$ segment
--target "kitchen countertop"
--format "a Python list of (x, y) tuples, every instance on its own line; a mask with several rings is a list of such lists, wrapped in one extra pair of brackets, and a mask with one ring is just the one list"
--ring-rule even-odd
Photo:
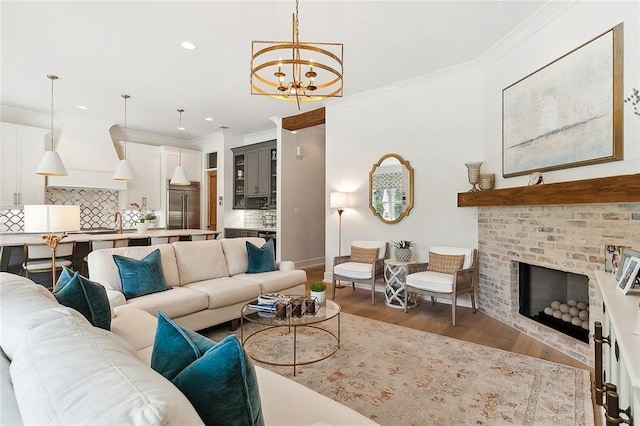
[[(62, 241), (67, 242), (94, 241), (116, 239), (131, 239), (153, 237), (199, 235), (216, 235), (221, 233), (218, 231), (214, 231), (195, 229), (174, 229), (170, 230), (162, 229), (150, 229), (142, 233), (137, 232), (135, 229), (125, 229), (122, 234), (114, 233), (69, 233), (67, 237)], [(0, 235), (0, 246), (17, 246), (25, 244), (45, 244), (41, 237), (42, 233), (5, 233)]]
[(234, 229), (241, 230), (247, 230), (263, 232), (277, 232), (277, 228), (275, 227), (254, 227), (236, 226), (232, 226), (230, 227), (226, 227), (223, 229), (231, 229), (236, 230)]

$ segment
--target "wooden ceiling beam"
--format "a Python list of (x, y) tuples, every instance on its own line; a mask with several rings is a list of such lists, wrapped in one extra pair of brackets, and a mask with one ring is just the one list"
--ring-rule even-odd
[(282, 118), (282, 127), (287, 130), (292, 131), (315, 126), (325, 123), (325, 106), (317, 109), (296, 115)]

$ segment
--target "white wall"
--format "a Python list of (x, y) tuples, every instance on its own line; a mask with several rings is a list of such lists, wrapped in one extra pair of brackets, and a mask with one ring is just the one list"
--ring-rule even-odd
[[(482, 119), (482, 75), (468, 66), (454, 69), (378, 91), (379, 95), (370, 94), (329, 103), (326, 107), (326, 191), (325, 195), (327, 219), (326, 234), (326, 270), (330, 272), (333, 259), (338, 253), (338, 213), (329, 208), (329, 192), (342, 191), (351, 193), (350, 206), (343, 214), (342, 254), (349, 253), (350, 242), (354, 240), (381, 240), (394, 241), (405, 239), (415, 241), (414, 258), (425, 261), (430, 245), (443, 244), (475, 247), (477, 243), (476, 210), (457, 208), (457, 193), (470, 189), (464, 163), (482, 159), (483, 130)], [(389, 153), (399, 154), (414, 167), (414, 208), (407, 217), (397, 224), (389, 225), (374, 217), (368, 206), (369, 172), (382, 156)]]
[[(325, 182), (325, 133), (322, 125), (310, 128), (298, 130), (295, 134), (286, 130), (282, 130), (278, 156), (279, 164), (280, 187), (278, 188), (279, 210), (279, 245), (282, 260), (293, 260), (298, 268), (324, 263), (325, 249), (325, 200), (324, 196)], [(301, 152), (301, 158), (296, 157), (296, 149), (299, 145)]]
[[(624, 89), (623, 93), (626, 98), (631, 92), (632, 87), (640, 88), (640, 31), (639, 26), (640, 2), (581, 1), (562, 11), (559, 16), (545, 23), (537, 21), (531, 23), (510, 37), (522, 39), (515, 46), (507, 40), (483, 58), (484, 94), (484, 151), (482, 157), (485, 162), (482, 168), (496, 172), (496, 188), (528, 185), (528, 176), (502, 178), (502, 90), (517, 81), (610, 29), (624, 21)], [(631, 105), (624, 104), (624, 160), (543, 173), (545, 183), (559, 182), (614, 175), (637, 173), (640, 169), (640, 117), (634, 116)]]
[[(632, 87), (640, 88), (640, 1), (550, 2), (546, 7), (475, 62), (358, 96), (347, 97), (327, 104), (326, 147), (326, 270), (330, 272), (332, 260), (338, 251), (338, 213), (328, 207), (329, 193), (336, 190), (352, 192), (352, 207), (343, 213), (342, 253), (349, 253), (349, 242), (356, 239), (415, 240), (414, 258), (424, 260), (431, 244), (477, 246), (476, 208), (456, 208), (457, 193), (469, 189), (464, 162), (483, 161), (482, 173), (496, 173), (496, 188), (527, 185), (527, 176), (502, 179), (502, 90), (514, 82), (624, 21), (624, 96), (629, 96)], [(408, 217), (394, 225), (382, 224), (368, 209), (368, 173), (373, 163), (386, 153), (396, 153), (407, 159), (415, 170), (415, 206)], [(640, 170), (640, 119), (632, 113), (631, 105), (624, 105), (624, 160), (545, 173), (545, 182), (565, 181), (603, 176), (636, 173)]]

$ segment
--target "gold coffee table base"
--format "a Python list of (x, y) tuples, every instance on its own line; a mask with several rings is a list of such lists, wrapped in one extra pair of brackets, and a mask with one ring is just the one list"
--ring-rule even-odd
[[(268, 365), (289, 367), (293, 367), (293, 375), (296, 376), (296, 370), (297, 366), (319, 362), (330, 357), (336, 353), (340, 347), (340, 305), (327, 299), (326, 306), (321, 308), (316, 315), (305, 315), (281, 320), (259, 316), (245, 305), (241, 311), (241, 342), (247, 353), (254, 361)], [(262, 336), (267, 332), (284, 327), (288, 328), (288, 334), (293, 331), (293, 361), (276, 362), (265, 359), (250, 349), (252, 345), (246, 345), (249, 341)], [(298, 358), (299, 343), (298, 338), (298, 328), (314, 329), (324, 334), (330, 342), (328, 346), (321, 356), (315, 357), (301, 361)], [(316, 325), (334, 318), (338, 321), (336, 333)], [(245, 321), (255, 323), (265, 327), (249, 334), (245, 338)]]

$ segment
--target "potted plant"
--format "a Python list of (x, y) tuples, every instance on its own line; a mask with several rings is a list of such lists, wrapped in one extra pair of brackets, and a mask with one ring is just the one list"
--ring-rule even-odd
[(322, 305), (325, 300), (326, 288), (326, 284), (321, 281), (318, 281), (310, 283), (310, 294), (311, 298), (315, 300), (318, 305)]
[(401, 240), (396, 242), (392, 242), (395, 248), (394, 253), (396, 260), (403, 262), (409, 262), (412, 256), (412, 252), (411, 247), (415, 244), (410, 240)]

